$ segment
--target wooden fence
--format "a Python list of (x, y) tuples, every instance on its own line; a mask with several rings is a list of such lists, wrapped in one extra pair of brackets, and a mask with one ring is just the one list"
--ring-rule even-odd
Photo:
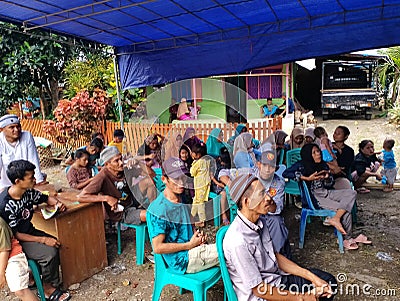
[[(188, 126), (195, 128), (197, 136), (204, 141), (206, 141), (211, 131), (215, 128), (221, 128), (224, 134), (224, 141), (228, 140), (234, 133), (237, 123), (211, 122), (207, 121), (201, 122), (198, 121), (190, 123), (157, 124), (135, 123), (124, 123), (124, 130), (128, 147), (128, 151), (135, 153), (147, 136), (151, 133), (159, 133), (165, 137), (170, 130), (178, 131), (183, 135)], [(247, 127), (256, 139), (263, 141), (273, 132), (282, 128), (282, 118), (270, 118), (247, 123)], [(43, 132), (43, 120), (39, 120), (23, 119), (21, 123), (23, 130), (30, 131), (32, 135), (42, 137), (53, 141), (53, 146), (62, 149), (67, 149), (66, 145), (58, 142), (49, 135)], [(119, 123), (107, 121), (103, 127), (102, 131), (105, 137), (106, 143), (112, 141), (114, 129), (120, 128)], [(89, 142), (82, 138), (77, 143), (77, 147), (85, 145)]]

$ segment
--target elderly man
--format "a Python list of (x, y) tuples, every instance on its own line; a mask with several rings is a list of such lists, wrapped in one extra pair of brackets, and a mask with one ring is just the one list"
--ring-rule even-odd
[(2, 131), (0, 134), (0, 191), (7, 187), (12, 185), (6, 174), (7, 168), (10, 162), (23, 159), (31, 162), (36, 166), (35, 173), (36, 183), (39, 184), (44, 182), (45, 178), (40, 169), (40, 162), (36, 146), (33, 138), (30, 132), (22, 131), (20, 121), (16, 115), (9, 114), (0, 118), (0, 128)]
[(271, 207), (270, 211), (266, 216), (266, 223), (272, 239), (273, 245), (275, 250), (291, 260), (291, 255), (290, 244), (288, 238), (288, 230), (284, 222), (284, 220), (281, 214), (284, 206), (285, 191), (285, 183), (284, 179), (275, 174), (276, 159), (275, 152), (269, 150), (265, 150), (257, 158), (258, 177), (260, 182), (261, 182), (271, 198), (272, 198), (274, 203)]
[(231, 196), (238, 206), (238, 214), (227, 231), (223, 243), (223, 248), (228, 269), (238, 300), (247, 300), (251, 301), (262, 300), (333, 300), (331, 286), (336, 287), (336, 279), (330, 274), (317, 269), (304, 269), (299, 266), (274, 250), (269, 231), (264, 217), (275, 205), (262, 184), (254, 175), (242, 174), (233, 180), (229, 187)]
[(124, 172), (124, 165), (122, 159), (122, 155), (115, 146), (109, 146), (102, 151), (99, 158), (104, 162), (104, 166), (101, 170), (83, 190), (78, 196), (81, 202), (104, 202), (106, 212), (110, 220), (114, 222), (122, 221), (131, 224), (139, 224), (146, 221), (146, 211), (143, 205), (149, 201), (153, 201), (156, 196), (156, 192), (155, 187), (152, 181), (149, 177), (142, 178), (138, 184), (133, 186), (131, 191), (126, 180)]

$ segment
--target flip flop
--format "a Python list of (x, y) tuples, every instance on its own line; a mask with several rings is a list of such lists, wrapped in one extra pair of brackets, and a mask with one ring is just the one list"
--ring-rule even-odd
[(330, 218), (328, 217), (327, 216), (323, 222), (323, 225), (326, 226), (332, 226), (329, 222)]
[(348, 250), (355, 250), (359, 248), (357, 244), (354, 239), (350, 239), (348, 240), (344, 240), (343, 243), (344, 248)]
[(361, 187), (356, 190), (356, 191), (361, 194), (371, 193), (370, 192), (370, 190), (364, 187)]
[(230, 223), (229, 219), (225, 218), (224, 218), (222, 222), (223, 225), (226, 226), (224, 225), (229, 225)]
[(372, 244), (372, 241), (368, 240), (367, 236), (366, 236), (362, 234), (359, 235), (353, 240), (357, 243), (368, 244)]

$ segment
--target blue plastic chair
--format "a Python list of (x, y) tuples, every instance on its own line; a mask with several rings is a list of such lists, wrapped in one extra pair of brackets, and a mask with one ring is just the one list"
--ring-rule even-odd
[[(305, 233), (307, 221), (311, 216), (328, 217), (332, 217), (337, 213), (332, 210), (320, 209), (316, 209), (312, 201), (310, 193), (308, 188), (305, 182), (303, 181), (298, 183), (303, 203), (307, 202), (308, 208), (304, 208), (304, 204), (301, 213), (300, 230), (300, 234), (299, 247), (301, 250), (304, 246)], [(341, 233), (335, 229), (335, 234), (338, 238), (339, 250), (340, 253), (344, 253), (343, 244), (343, 237)]]
[[(301, 148), (296, 148), (288, 151), (286, 160), (287, 168), (291, 167), (293, 164), (301, 160), (300, 152)], [(285, 185), (285, 192), (289, 197), (290, 198), (290, 195), (300, 195), (300, 192), (299, 187), (297, 182), (293, 180), (289, 180)]]
[(126, 227), (132, 228), (136, 230), (136, 264), (141, 266), (144, 262), (144, 253), (146, 237), (147, 229), (147, 225), (148, 224), (144, 223), (137, 225), (124, 223), (122, 222), (118, 222), (117, 225), (117, 238), (118, 254), (119, 256), (122, 252), (121, 243), (121, 225), (125, 226)]
[(232, 282), (227, 268), (223, 250), (223, 240), (225, 236), (227, 229), (228, 231), (229, 226), (222, 226), (218, 231), (216, 235), (216, 242), (221, 272), (222, 278), (224, 285), (224, 300), (228, 299), (230, 301), (238, 301), (236, 294), (234, 290)]
[(237, 205), (232, 199), (230, 195), (228, 186), (225, 186), (225, 188), (227, 199), (228, 204), (230, 213), (230, 223), (232, 223), (235, 218), (236, 217), (238, 208)]
[(33, 276), (38, 292), (41, 301), (46, 301), (44, 290), (41, 277), (40, 272), (38, 265), (35, 260), (31, 259), (28, 259), (28, 264), (32, 272)]
[(213, 203), (213, 209), (214, 221), (214, 225), (215, 227), (219, 227), (220, 226), (221, 204), (221, 195), (213, 192), (210, 192), (209, 194), (209, 198)]
[(155, 168), (153, 169), (156, 175), (153, 179), (155, 183), (157, 191), (157, 193), (159, 193), (163, 192), (165, 188), (165, 184), (162, 180), (161, 178), (162, 176), (162, 169), (160, 168)]
[[(168, 267), (161, 254), (154, 253), (155, 264), (154, 275), (154, 286), (152, 298), (153, 301), (159, 300), (160, 298), (163, 287), (170, 284), (178, 286), (182, 295), (183, 290), (188, 290), (193, 292), (194, 301), (207, 301), (207, 290), (216, 284), (221, 278), (221, 272), (218, 266), (197, 273), (189, 274), (178, 274), (170, 268)], [(151, 223), (148, 223), (148, 229), (151, 237), (152, 227)]]

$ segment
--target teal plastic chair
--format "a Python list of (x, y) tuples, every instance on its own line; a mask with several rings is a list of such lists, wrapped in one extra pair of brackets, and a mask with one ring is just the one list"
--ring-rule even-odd
[[(178, 274), (170, 268), (167, 265), (161, 254), (154, 253), (155, 264), (154, 275), (154, 286), (152, 298), (153, 301), (159, 300), (160, 298), (163, 287), (169, 284), (179, 286), (181, 295), (185, 289), (193, 292), (194, 301), (207, 301), (207, 290), (216, 284), (221, 278), (221, 271), (219, 267), (214, 267), (197, 273), (189, 274)], [(152, 232), (152, 226), (149, 222), (148, 227), (150, 237)]]
[[(332, 210), (320, 209), (316, 209), (312, 201), (310, 193), (308, 187), (304, 181), (300, 181), (298, 184), (301, 195), (303, 206), (301, 214), (300, 228), (300, 232), (299, 247), (301, 250), (304, 246), (305, 233), (307, 221), (311, 216), (326, 217), (332, 217), (337, 213)], [(335, 234), (338, 238), (339, 250), (340, 253), (344, 253), (343, 244), (343, 237), (341, 233), (335, 229)], [(306, 208), (304, 204), (308, 204)]]
[(146, 237), (147, 229), (147, 224), (143, 223), (139, 225), (129, 224), (121, 222), (117, 222), (117, 239), (118, 255), (122, 254), (121, 241), (121, 225), (126, 226), (124, 227), (132, 228), (136, 230), (136, 264), (141, 266), (144, 262), (144, 253)]
[(162, 180), (161, 178), (162, 176), (162, 169), (160, 168), (155, 168), (153, 169), (156, 175), (155, 176), (153, 179), (154, 180), (157, 191), (157, 193), (159, 193), (163, 192), (165, 188), (165, 184)]
[(228, 186), (225, 186), (225, 189), (228, 203), (230, 214), (230, 223), (232, 223), (235, 218), (236, 217), (238, 208), (237, 205), (232, 199), (230, 195)]
[(232, 282), (227, 268), (223, 250), (223, 240), (227, 231), (229, 227), (229, 224), (228, 226), (224, 226), (219, 229), (216, 235), (216, 242), (221, 272), (222, 278), (224, 285), (224, 300), (234, 301), (238, 301), (236, 294), (234, 290)]
[(40, 301), (46, 301), (44, 290), (41, 277), (40, 272), (38, 265), (35, 260), (31, 259), (28, 259), (28, 264), (32, 272), (33, 276), (37, 289), (40, 299)]
[(209, 194), (209, 198), (213, 203), (213, 209), (214, 221), (214, 225), (215, 227), (219, 227), (220, 226), (221, 204), (221, 195), (213, 192), (210, 192)]
[[(296, 148), (292, 150), (288, 150), (286, 160), (287, 168), (291, 167), (293, 164), (301, 160), (300, 152), (301, 148)], [(289, 180), (285, 185), (285, 194), (289, 195), (289, 200), (292, 195), (296, 195), (299, 196), (300, 192), (299, 187), (297, 182), (293, 180)], [(285, 204), (288, 205), (288, 202)]]

